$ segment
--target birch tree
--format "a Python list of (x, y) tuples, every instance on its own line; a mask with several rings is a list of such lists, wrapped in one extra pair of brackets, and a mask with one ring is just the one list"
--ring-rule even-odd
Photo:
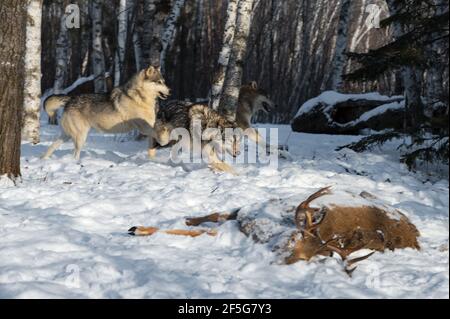
[(93, 71), (95, 78), (94, 84), (96, 93), (102, 93), (106, 92), (105, 71), (105, 58), (103, 48), (103, 14), (102, 10), (103, 0), (92, 0), (91, 6), (92, 30), (92, 61)]
[(242, 84), (243, 70), (243, 66), (246, 55), (249, 35), (251, 26), (252, 15), (252, 11), (255, 0), (241, 0), (239, 1), (235, 33), (229, 62), (224, 83), (222, 96), (219, 106), (219, 111), (223, 114), (230, 118), (235, 118), (235, 113), (237, 108), (240, 88)]
[(165, 71), (165, 62), (167, 54), (168, 49), (172, 44), (175, 37), (176, 28), (176, 24), (180, 16), (182, 8), (185, 4), (185, 0), (175, 0), (170, 13), (166, 21), (164, 30), (161, 41), (160, 65), (162, 70)]
[(215, 73), (210, 94), (210, 105), (213, 109), (217, 110), (219, 107), (220, 99), (225, 79), (226, 72), (230, 57), (231, 49), (233, 43), (236, 26), (237, 8), (238, 0), (229, 0), (228, 2), (227, 15), (224, 34), (223, 36), (222, 47), (219, 57), (218, 64), (218, 68)]
[(142, 40), (141, 37), (143, 31), (142, 29), (142, 25), (139, 21), (140, 2), (136, 0), (128, 0), (132, 2), (131, 6), (133, 7), (133, 25), (131, 26), (132, 30), (132, 37), (133, 47), (135, 59), (136, 70), (140, 70), (144, 67), (143, 64)]
[(24, 94), (24, 60), (26, 48), (27, 0), (0, 1), (0, 109), (0, 178), (6, 176), (14, 181), (20, 177), (21, 126), (23, 111), (22, 107)]
[(347, 47), (348, 39), (348, 34), (350, 26), (350, 16), (351, 0), (342, 0), (341, 5), (341, 9), (339, 18), (338, 31), (336, 43), (336, 47), (332, 63), (333, 67), (330, 77), (328, 88), (335, 90), (340, 90), (343, 85), (343, 81), (342, 77), (347, 59), (345, 53)]
[[(60, 17), (60, 29), (57, 40), (56, 45), (56, 71), (54, 85), (54, 93), (58, 95), (64, 87), (67, 78), (68, 62), (68, 52), (69, 40), (68, 31), (66, 23), (68, 15), (66, 13)], [(63, 5), (63, 2), (60, 3)]]
[(129, 13), (127, 12), (131, 9), (129, 5), (131, 1), (125, 0), (120, 0), (118, 11), (118, 24), (117, 47), (117, 52), (116, 56), (114, 84), (115, 86), (119, 86), (121, 83), (121, 76), (125, 60), (125, 56), (127, 40), (128, 30), (128, 19)]
[(23, 125), (22, 132), (22, 138), (35, 144), (39, 143), (40, 139), (39, 131), (40, 127), (39, 119), (40, 115), (41, 78), (41, 32), (42, 10), (42, 0), (28, 0), (27, 19), (26, 43), (25, 66), (25, 80), (24, 103)]
[(164, 29), (164, 24), (168, 15), (170, 10), (169, 1), (167, 0), (144, 0), (144, 17), (145, 19), (142, 40), (143, 62), (144, 66), (150, 66), (148, 65), (159, 66), (160, 64), (161, 53), (162, 49), (161, 36)]

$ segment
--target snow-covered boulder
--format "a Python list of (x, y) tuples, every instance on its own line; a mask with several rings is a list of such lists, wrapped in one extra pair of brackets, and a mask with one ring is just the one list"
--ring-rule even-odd
[(357, 134), (363, 129), (382, 130), (390, 128), (398, 129), (402, 127), (405, 108), (404, 98), (401, 96), (396, 96), (390, 97), (381, 95), (378, 93), (354, 94), (343, 94), (332, 91), (328, 91), (315, 98), (308, 101), (302, 105), (292, 123), (293, 130), (297, 132), (327, 134)]

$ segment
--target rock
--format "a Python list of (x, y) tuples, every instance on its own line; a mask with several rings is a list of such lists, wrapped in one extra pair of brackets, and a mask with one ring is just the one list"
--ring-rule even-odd
[(292, 122), (292, 129), (297, 132), (323, 134), (340, 134), (355, 135), (359, 134), (361, 130), (368, 129), (379, 131), (386, 129), (401, 129), (403, 125), (404, 111), (404, 101), (403, 97), (388, 97), (377, 94), (373, 94), (347, 95), (334, 92), (325, 92), (320, 96), (307, 102), (301, 107), (297, 116)]

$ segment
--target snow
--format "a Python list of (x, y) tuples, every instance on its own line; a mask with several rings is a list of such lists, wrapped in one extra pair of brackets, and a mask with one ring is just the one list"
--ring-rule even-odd
[[(91, 134), (79, 164), (72, 157), (73, 146), (67, 142), (50, 160), (42, 161), (39, 157), (59, 133), (58, 128), (43, 125), (41, 145), (23, 144), (21, 157), (23, 183), (14, 186), (9, 183), (0, 183), (0, 298), (449, 298), (449, 189), (448, 180), (410, 172), (398, 161), (397, 142), (389, 142), (384, 150), (358, 154), (346, 149), (336, 152), (335, 147), (357, 141), (360, 137), (317, 135), (291, 133), (289, 144), (292, 160), (280, 160), (278, 169), (268, 166), (247, 164), (236, 166), (239, 176), (213, 174), (205, 165), (188, 171), (168, 163), (169, 150), (161, 150), (153, 161), (146, 158), (146, 142), (122, 141), (113, 135)], [(132, 237), (126, 234), (131, 226), (142, 225), (166, 228), (185, 228), (184, 217), (201, 215), (243, 207), (248, 211), (263, 205), (271, 216), (290, 214), (276, 202), (286, 199), (294, 206), (320, 188), (332, 185), (335, 194), (369, 192), (406, 214), (419, 229), (421, 252), (410, 249), (376, 254), (360, 263), (352, 278), (345, 275), (339, 258), (317, 259), (288, 266), (281, 265), (270, 244), (259, 244), (241, 234), (235, 221), (218, 227), (218, 237), (202, 236), (194, 239), (160, 234), (150, 237)], [(283, 145), (291, 132), (288, 126), (279, 126), (279, 140)]]
[(384, 113), (391, 110), (395, 110), (404, 109), (405, 107), (405, 101), (400, 101), (402, 102), (394, 102), (382, 105), (371, 110), (365, 113), (358, 119), (354, 121), (355, 124), (361, 122), (367, 121), (371, 118)]
[(303, 114), (310, 112), (313, 108), (319, 104), (332, 105), (330, 106), (350, 100), (357, 100), (361, 99), (383, 101), (390, 101), (396, 99), (400, 99), (404, 96), (396, 96), (390, 97), (382, 95), (378, 92), (374, 92), (361, 94), (344, 94), (333, 91), (325, 91), (320, 95), (304, 103), (300, 108), (295, 118)]

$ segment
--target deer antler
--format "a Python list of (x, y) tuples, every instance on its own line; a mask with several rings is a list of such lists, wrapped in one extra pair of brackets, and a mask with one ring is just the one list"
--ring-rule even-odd
[(371, 252), (370, 254), (360, 257), (355, 258), (347, 261), (348, 256), (354, 252), (364, 248), (369, 244), (364, 244), (354, 248), (350, 249), (343, 248), (339, 248), (331, 244), (331, 242), (335, 241), (343, 237), (337, 237), (325, 243), (319, 248), (318, 252), (323, 249), (327, 249), (337, 253), (345, 263), (344, 269), (347, 274), (351, 277), (353, 273), (357, 267), (351, 268), (350, 267), (355, 264), (368, 258), (372, 256), (376, 252)]
[(311, 231), (314, 227), (313, 222), (313, 218), (314, 212), (318, 212), (318, 209), (314, 209), (309, 206), (312, 201), (320, 197), (327, 195), (331, 193), (331, 186), (323, 188), (318, 191), (310, 196), (303, 202), (299, 205), (296, 211), (295, 218), (295, 222), (298, 229), (302, 229), (303, 220), (305, 223), (305, 230)]

